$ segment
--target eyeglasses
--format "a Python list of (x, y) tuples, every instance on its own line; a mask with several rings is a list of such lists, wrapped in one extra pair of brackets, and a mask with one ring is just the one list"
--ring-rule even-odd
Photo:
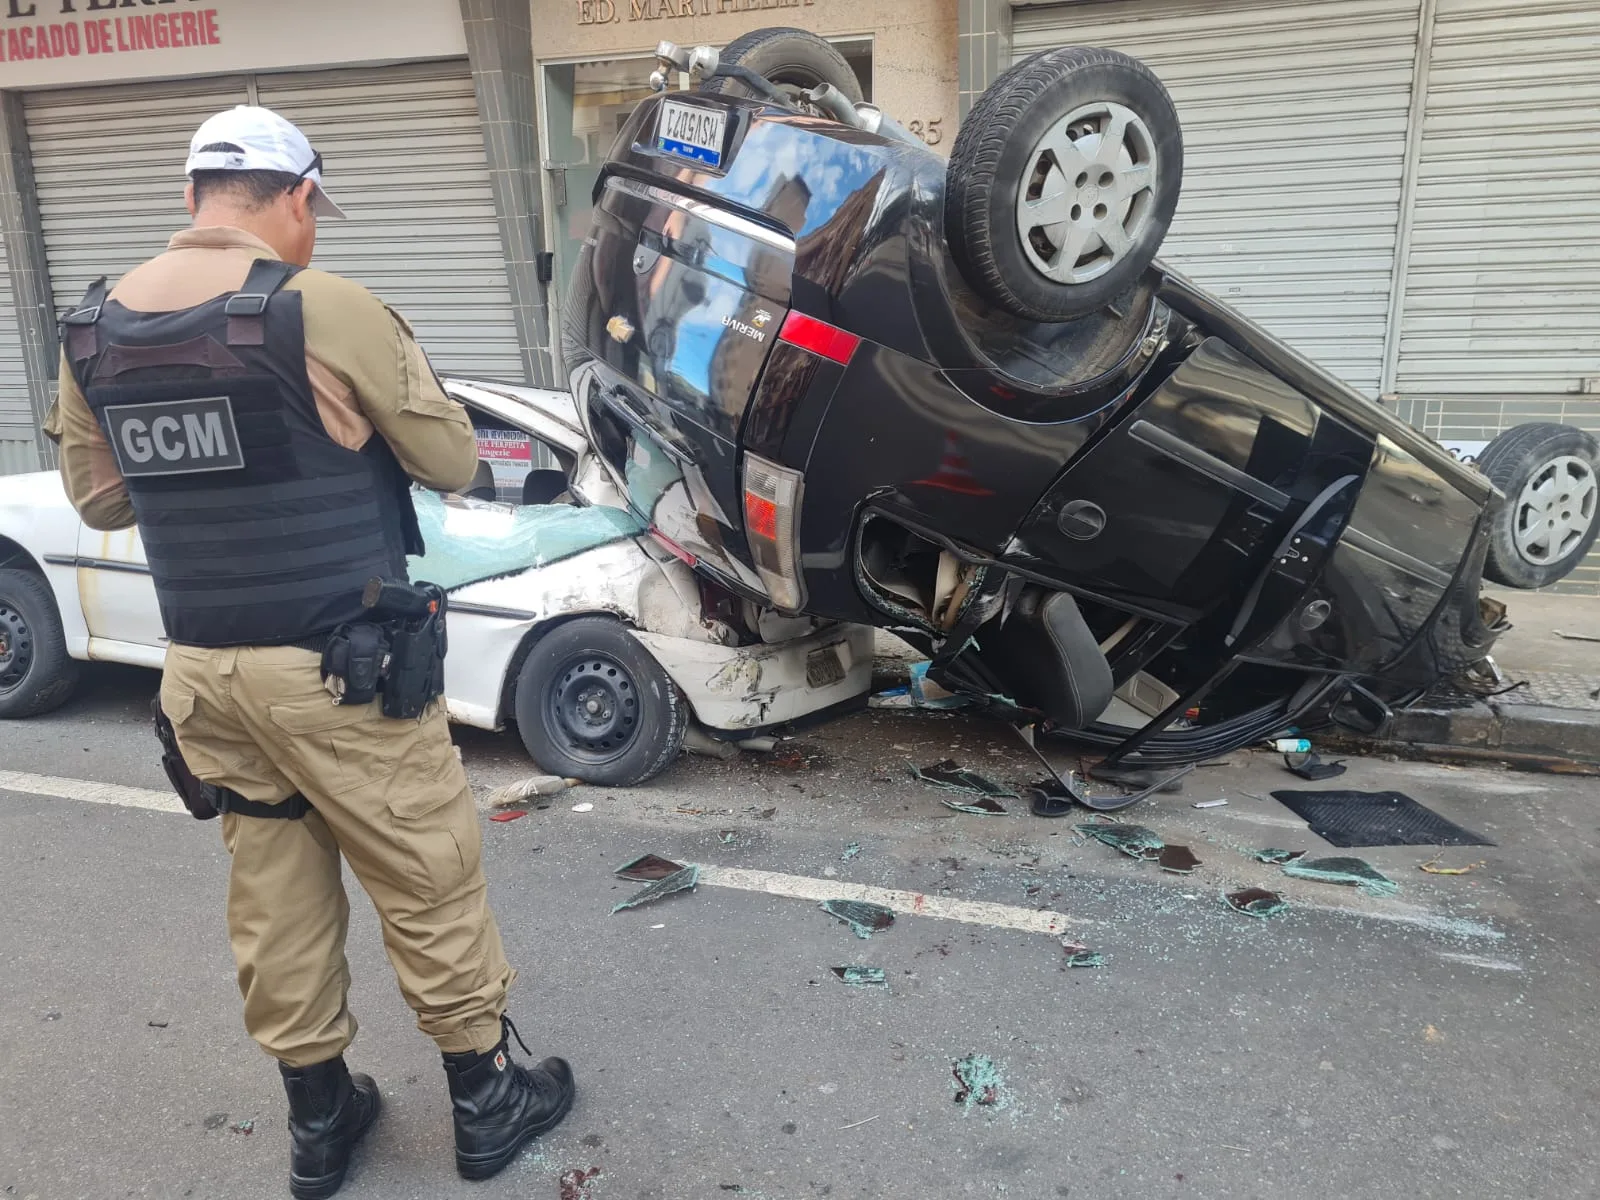
[(294, 191), (307, 177), (313, 171), (320, 173), (323, 161), (320, 152), (314, 151), (313, 159), (309, 165), (298, 174), (286, 190)]

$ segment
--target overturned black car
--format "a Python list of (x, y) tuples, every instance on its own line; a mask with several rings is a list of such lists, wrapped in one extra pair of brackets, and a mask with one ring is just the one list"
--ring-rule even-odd
[(596, 186), (594, 225), (576, 269), (563, 345), (573, 390), (592, 441), (642, 517), (699, 572), (710, 595), (892, 629), (930, 654), (933, 679), (1133, 763), (1185, 764), (1285, 730), (1335, 723), (1370, 732), (1443, 678), (1488, 673), (1504, 609), (1479, 595), (1482, 576), (1525, 588), (1557, 580), (1585, 556), (1596, 536), (1596, 443), (1563, 426), (1521, 426), (1492, 444), (1473, 468), (1312, 364), (1154, 259), (1178, 200), (1183, 156), (1177, 116), (1161, 83), (1137, 60), (1099, 48), (1045, 51), (998, 78), (964, 121), (948, 164), (868, 103), (841, 56), (802, 30), (766, 29), (716, 50), (659, 47), (658, 96), (640, 107), (620, 134)]

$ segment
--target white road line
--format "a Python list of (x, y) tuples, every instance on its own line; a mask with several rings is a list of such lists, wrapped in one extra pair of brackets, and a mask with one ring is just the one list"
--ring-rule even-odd
[(701, 865), (699, 880), (703, 885), (766, 893), (772, 895), (821, 902), (831, 899), (850, 899), (878, 904), (902, 915), (928, 917), (1032, 933), (1061, 934), (1068, 926), (1100, 923), (1055, 912), (987, 902), (967, 901), (916, 892), (756, 870)]
[(174, 793), (125, 786), (46, 776), (22, 772), (0, 771), (0, 791), (11, 791), (127, 807), (134, 807), (166, 812), (182, 813), (187, 811)]

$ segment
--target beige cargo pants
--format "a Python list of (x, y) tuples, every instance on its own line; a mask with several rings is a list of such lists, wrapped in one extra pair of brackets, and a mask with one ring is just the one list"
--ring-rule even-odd
[(383, 718), (377, 704), (336, 707), (321, 680), (319, 655), (293, 646), (208, 649), (171, 645), (160, 695), (190, 769), (203, 780), (231, 788), (250, 799), (273, 803), (300, 791), (316, 810), (301, 820), (269, 819), (223, 814), (220, 823), (231, 866), (226, 915), (248, 1032), (269, 1055), (291, 1066), (306, 1066), (343, 1053), (358, 1026), (347, 1005), (349, 971), (344, 951), (350, 909), (341, 880), (342, 855), (379, 912), (386, 951), (419, 1027), (446, 1053), (488, 1050), (500, 1040), (499, 1019), (513, 978), (487, 898), (477, 812), (441, 706), (435, 705), (419, 722)]

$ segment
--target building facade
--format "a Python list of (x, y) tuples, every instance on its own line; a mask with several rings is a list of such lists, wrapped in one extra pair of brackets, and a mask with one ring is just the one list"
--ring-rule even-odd
[[(181, 0), (0, 0), (0, 472), (33, 469), (51, 457), (36, 428), (55, 388), (55, 319), (100, 272), (114, 275), (153, 253), (182, 221), (182, 151), (201, 118), (232, 103), (262, 102), (300, 122), (326, 159), (328, 185), (353, 218), (322, 229), (318, 264), (362, 280), (410, 317), (441, 370), (559, 384), (554, 334), (571, 262), (586, 230), (595, 168), (621, 123), (643, 97), (657, 41), (721, 44), (762, 25), (799, 25), (834, 40), (871, 97), (939, 150), (948, 150), (961, 112), (1010, 62), (1056, 44), (1112, 45), (1143, 57), (1170, 87), (1185, 129), (1185, 189), (1163, 257), (1334, 372), (1430, 434), (1471, 447), (1524, 420), (1562, 421), (1600, 432), (1600, 187), (1600, 9), (1588, 0), (1108, 0), (1020, 6), (996, 0)], [(1590, 562), (1567, 585), (1600, 590), (1600, 566)]]

